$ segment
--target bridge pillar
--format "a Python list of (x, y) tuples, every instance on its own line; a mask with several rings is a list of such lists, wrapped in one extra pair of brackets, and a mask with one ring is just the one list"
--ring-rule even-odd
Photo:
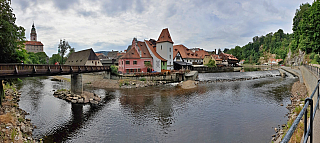
[(2, 106), (2, 102), (5, 96), (4, 91), (3, 84), (3, 80), (0, 80), (0, 108)]
[(71, 92), (75, 94), (82, 94), (83, 90), (82, 79), (82, 75), (80, 74), (71, 74)]

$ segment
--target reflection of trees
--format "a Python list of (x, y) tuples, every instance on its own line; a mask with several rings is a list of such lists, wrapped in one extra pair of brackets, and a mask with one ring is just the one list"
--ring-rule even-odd
[[(55, 128), (57, 130), (54, 130), (51, 134), (44, 137), (44, 141), (53, 142), (63, 142), (67, 140), (71, 136), (79, 129), (80, 129), (85, 125), (86, 121), (88, 121), (93, 117), (106, 105), (112, 100), (110, 99), (114, 99), (114, 96), (106, 96), (103, 100), (104, 104), (103, 104), (99, 106), (90, 106), (88, 111), (84, 113), (83, 109), (83, 105), (79, 104), (72, 104), (71, 109), (72, 113), (70, 121), (60, 126)], [(90, 105), (85, 105), (88, 106)]]

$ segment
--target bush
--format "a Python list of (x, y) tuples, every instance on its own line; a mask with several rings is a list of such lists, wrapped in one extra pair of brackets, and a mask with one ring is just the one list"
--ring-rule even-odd
[(118, 75), (118, 68), (116, 66), (112, 65), (110, 66), (111, 70), (111, 74), (114, 75)]
[(140, 78), (140, 81), (146, 81), (146, 78)]
[(314, 59), (315, 53), (311, 53), (309, 57), (310, 59)]

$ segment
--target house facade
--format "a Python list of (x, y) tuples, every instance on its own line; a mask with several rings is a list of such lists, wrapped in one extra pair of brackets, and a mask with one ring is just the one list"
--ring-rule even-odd
[(151, 55), (150, 54), (149, 50), (148, 50), (145, 42), (137, 41), (137, 39), (135, 37), (132, 42), (132, 46), (129, 46), (126, 53), (119, 59), (119, 66), (118, 71), (123, 74), (133, 73), (138, 72), (148, 72), (152, 71), (152, 67), (145, 66), (148, 65), (153, 65), (153, 60)]
[(72, 53), (68, 58), (65, 63), (65, 65), (71, 65), (84, 66), (82, 65), (89, 66), (102, 66), (102, 64), (99, 59), (94, 52), (93, 49), (86, 49), (88, 50), (84, 50)]
[(156, 41), (152, 39), (148, 40), (150, 41), (145, 40), (146, 45), (153, 59), (153, 64), (154, 62), (153, 67), (154, 71), (160, 72), (164, 70), (165, 70), (169, 69), (167, 67), (167, 60), (163, 58), (157, 53), (155, 49), (156, 47)]
[(218, 56), (220, 55), (214, 55), (216, 54), (212, 55), (205, 55), (204, 59), (203, 60), (203, 65), (204, 65), (208, 64), (210, 60), (214, 60), (216, 65), (221, 64), (222, 64), (222, 59)]
[(222, 52), (219, 54), (219, 58), (220, 56), (222, 60), (222, 64), (229, 65), (230, 66), (234, 66), (238, 63), (238, 59), (234, 56), (230, 54), (222, 53)]
[(174, 45), (174, 50), (173, 54), (174, 56), (174, 61), (180, 61), (188, 63), (192, 65), (201, 65), (203, 64), (203, 60), (208, 53), (202, 49), (196, 50), (198, 51), (194, 51), (190, 49), (189, 49), (183, 45)]

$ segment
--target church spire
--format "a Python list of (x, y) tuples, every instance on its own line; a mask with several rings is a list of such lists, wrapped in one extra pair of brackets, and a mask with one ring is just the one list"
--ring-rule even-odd
[(36, 30), (34, 25), (34, 21), (33, 23), (30, 35), (30, 41), (37, 41), (37, 35)]

